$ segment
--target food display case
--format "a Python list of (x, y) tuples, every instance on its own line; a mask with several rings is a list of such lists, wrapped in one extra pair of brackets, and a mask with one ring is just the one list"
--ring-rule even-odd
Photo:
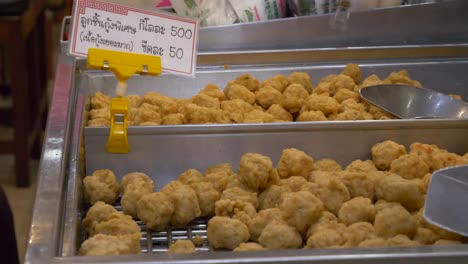
[[(141, 254), (133, 255), (97, 257), (78, 255), (78, 249), (87, 236), (80, 225), (88, 207), (83, 199), (82, 179), (97, 169), (112, 168), (120, 181), (122, 175), (130, 171), (143, 171), (155, 181), (158, 190), (187, 169), (194, 168), (203, 172), (209, 165), (226, 162), (237, 168), (243, 153), (254, 152), (269, 156), (276, 165), (284, 148), (299, 148), (316, 159), (331, 157), (344, 166), (353, 160), (370, 158), (370, 150), (373, 145), (384, 140), (393, 140), (408, 147), (413, 141), (434, 144), (451, 152), (463, 154), (468, 152), (468, 121), (459, 119), (375, 120), (233, 124), (179, 125), (175, 126), (132, 126), (127, 129), (131, 151), (127, 154), (111, 154), (106, 152), (105, 146), (109, 132), (109, 127), (86, 127), (91, 97), (95, 92), (111, 93), (117, 82), (112, 73), (87, 69), (85, 61), (66, 55), (68, 42), (62, 41), (63, 51), (59, 58), (40, 168), (37, 193), (26, 259), (28, 263), (310, 263), (420, 263), (465, 263), (468, 258), (468, 245), (366, 248), (310, 249), (273, 250), (252, 252), (235, 252), (211, 249), (206, 240), (207, 218), (200, 218), (183, 228), (170, 228), (162, 232), (151, 231), (140, 221), (136, 221), (141, 229)], [(338, 74), (347, 63), (352, 62), (360, 66), (364, 76), (375, 74), (385, 76), (394, 71), (405, 69), (426, 88), (449, 94), (457, 94), (468, 102), (468, 50), (467, 19), (463, 14), (468, 8), (466, 1), (455, 1), (446, 3), (426, 5), (417, 8), (380, 10), (357, 15), (345, 33), (323, 29), (332, 16), (307, 17), (206, 29), (201, 29), (197, 71), (194, 79), (165, 74), (157, 77), (135, 76), (128, 81), (129, 93), (142, 95), (152, 90), (168, 96), (188, 98), (194, 95), (208, 83), (213, 83), (221, 87), (242, 73), (248, 73), (261, 80), (277, 74), (286, 75), (294, 71), (306, 71), (314, 81), (329, 74)], [(204, 241), (195, 254), (170, 254), (166, 252), (169, 245), (176, 239), (190, 239), (196, 235), (203, 237)], [(371, 30), (363, 31), (361, 26), (367, 23), (375, 24)], [(288, 27), (278, 33), (270, 29)], [(121, 207), (118, 201), (115, 207), (119, 212)]]

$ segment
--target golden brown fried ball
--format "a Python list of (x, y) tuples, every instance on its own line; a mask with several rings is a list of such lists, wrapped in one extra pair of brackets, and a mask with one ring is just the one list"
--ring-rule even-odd
[(205, 107), (203, 107), (193, 104), (189, 104), (185, 106), (184, 111), (184, 123), (189, 124), (197, 124), (216, 123), (221, 117), (220, 115), (221, 111), (217, 111), (217, 110)]
[(328, 80), (325, 77), (325, 80), (323, 81), (330, 81), (331, 85), (330, 90), (330, 96), (334, 96), (340, 89), (347, 89), (352, 91), (354, 90), (356, 85), (355, 84), (354, 80), (350, 77), (346, 75), (342, 74), (338, 74), (340, 75), (333, 76)]
[(377, 212), (379, 212), (383, 210), (384, 209), (388, 208), (392, 208), (396, 206), (401, 206), (401, 204), (396, 202), (390, 202), (380, 199), (382, 200), (378, 200), (374, 205)]
[(247, 251), (261, 251), (268, 250), (261, 245), (257, 243), (253, 242), (248, 242), (246, 243), (242, 243), (237, 247), (234, 249), (233, 250), (234, 252)]
[(263, 246), (269, 249), (279, 249), (298, 248), (302, 246), (302, 238), (295, 228), (289, 225), (281, 220), (275, 220), (266, 225), (258, 239), (258, 242)]
[(240, 178), (237, 174), (233, 174), (228, 177), (228, 181), (225, 187), (225, 190), (228, 189), (232, 188), (237, 187), (243, 190), (251, 192), (252, 190), (249, 189), (245, 184), (241, 182)]
[(372, 224), (367, 222), (357, 222), (359, 223), (355, 223), (348, 226), (343, 233), (343, 236), (345, 240), (345, 245), (348, 247), (356, 247), (362, 242), (366, 240), (375, 238), (378, 236), (376, 236), (374, 228)]
[(374, 119), (372, 115), (369, 113), (362, 111), (352, 109), (348, 109), (343, 112), (342, 112), (337, 115), (336, 116), (334, 120), (372, 120)]
[(184, 124), (184, 122), (185, 118), (183, 114), (179, 113), (175, 113), (177, 114), (170, 114), (163, 117), (165, 118), (162, 118), (161, 123), (163, 125), (179, 125)]
[(342, 168), (340, 164), (334, 160), (333, 159), (325, 158), (323, 159), (317, 160), (313, 162), (312, 169), (313, 170), (329, 171), (333, 171), (337, 172), (342, 171)]
[(283, 97), (282, 93), (275, 89), (270, 85), (265, 85), (257, 91), (255, 93), (255, 100), (257, 104), (261, 105), (264, 109), (268, 109), (271, 105), (276, 104), (282, 104), (283, 98)]
[(91, 119), (101, 119), (110, 120), (111, 118), (110, 109), (106, 107), (103, 108), (93, 109), (89, 112), (89, 114)]
[(397, 117), (394, 117), (390, 114), (383, 110), (373, 105), (370, 105), (369, 108), (368, 112), (372, 115), (375, 120), (385, 120), (394, 119)]
[(421, 88), (422, 87), (421, 83), (415, 80), (412, 80), (409, 76), (407, 71), (406, 70), (402, 70), (398, 72), (393, 72), (384, 80), (394, 84), (405, 84)]
[(92, 98), (91, 99), (91, 107), (94, 109), (106, 108), (110, 108), (110, 97), (106, 95), (101, 92), (96, 92)]
[(206, 181), (211, 183), (212, 184), (214, 189), (221, 193), (226, 187), (228, 183), (229, 179), (229, 174), (223, 171), (213, 171), (213, 172), (206, 174), (205, 175), (205, 179)]
[(305, 88), (300, 84), (296, 83), (292, 83), (284, 90), (283, 95), (283, 100), (282, 104), (285, 109), (292, 113), (297, 113), (304, 105), (305, 101), (309, 95), (309, 94)]
[(144, 188), (133, 188), (129, 190), (128, 190), (122, 195), (121, 202), (122, 209), (124, 213), (131, 216), (135, 218), (137, 217), (137, 205), (140, 199), (146, 194), (148, 194), (152, 192)]
[(280, 74), (275, 76), (274, 76), (265, 80), (261, 85), (261, 87), (265, 86), (266, 85), (270, 85), (281, 93), (283, 93), (283, 92), (289, 84), (289, 83), (285, 76), (284, 76)]
[(335, 247), (342, 246), (346, 241), (343, 235), (339, 230), (329, 228), (319, 229), (318, 231), (313, 233), (307, 240), (306, 247), (309, 248), (330, 248)]
[[(355, 110), (361, 112), (366, 112), (367, 108), (367, 105), (362, 103), (359, 103), (353, 99), (345, 99), (340, 103), (339, 110), (340, 112), (344, 112), (348, 110)], [(347, 91), (349, 91), (348, 89)]]
[(241, 182), (250, 189), (254, 191), (263, 190), (273, 183), (276, 183), (275, 171), (270, 158), (269, 157), (254, 153), (247, 153), (242, 156), (239, 164), (238, 175)]
[(293, 84), (299, 84), (309, 93), (313, 92), (312, 91), (312, 88), (313, 86), (311, 78), (308, 73), (304, 72), (292, 72), (287, 78), (287, 80), (290, 85)]
[(86, 124), (90, 127), (106, 127), (110, 126), (111, 123), (109, 119), (97, 118), (99, 119), (92, 119), (88, 120), (88, 124)]
[(244, 86), (253, 92), (257, 91), (260, 87), (260, 82), (255, 78), (249, 74), (245, 73), (247, 74), (243, 74), (237, 77), (233, 82)]
[(327, 117), (320, 111), (302, 111), (297, 118), (297, 122), (316, 121), (327, 121)]
[(272, 185), (258, 195), (258, 199), (259, 207), (258, 205), (259, 210), (264, 209), (277, 207), (282, 203), (284, 195), (285, 194), (291, 191), (287, 188), (284, 186)]
[(338, 113), (339, 107), (339, 103), (333, 98), (326, 95), (321, 94), (319, 95), (315, 94), (311, 94), (306, 100), (304, 106), (306, 110), (313, 111), (320, 111), (325, 115), (329, 115)]
[(327, 210), (337, 214), (343, 203), (351, 199), (351, 197), (347, 187), (338, 177), (320, 177), (315, 180), (314, 184), (310, 185), (309, 191), (317, 196), (322, 201), (324, 205)]
[(93, 171), (93, 175), (87, 176), (83, 179), (84, 195), (85, 199), (92, 205), (98, 201), (102, 201), (109, 204), (113, 204), (119, 196), (119, 186), (116, 178), (113, 172), (107, 169)]
[(380, 79), (377, 75), (373, 74), (364, 79), (362, 83), (362, 87), (364, 87), (376, 85), (386, 84), (390, 84), (390, 81), (384, 81)]
[(392, 247), (404, 247), (419, 246), (420, 244), (419, 242), (411, 240), (408, 236), (400, 234), (388, 239), (387, 238), (386, 244), (387, 242), (387, 246)]
[(200, 94), (204, 94), (214, 98), (216, 98), (221, 101), (227, 100), (226, 99), (225, 94), (221, 91), (219, 87), (214, 84), (209, 83), (198, 93)]
[(166, 188), (167, 184), (161, 191), (166, 193), (169, 197), (174, 206), (174, 212), (169, 223), (174, 226), (185, 226), (193, 220), (201, 215), (201, 212), (196, 192), (190, 187), (186, 185), (182, 184), (174, 184), (174, 187), (170, 188)]
[(195, 235), (194, 237), (193, 235), (192, 241), (194, 245), (198, 247), (203, 246), (204, 242), (204, 241), (203, 237), (199, 235)]
[(244, 114), (244, 122), (249, 123), (264, 123), (273, 122), (275, 121), (275, 117), (272, 115), (264, 111), (255, 109), (256, 110), (253, 110), (248, 113)]
[(141, 237), (140, 229), (136, 222), (129, 216), (119, 212), (115, 213), (112, 213), (106, 221), (102, 221), (95, 224), (93, 232), (89, 234), (92, 236), (98, 234), (104, 234), (117, 236), (118, 235), (128, 235), (135, 234)]
[(128, 95), (124, 97), (128, 100), (129, 104), (129, 107), (132, 108), (136, 108), (141, 106), (142, 102), (142, 98), (138, 95)]
[(352, 198), (353, 197), (357, 197), (362, 196), (368, 198), (372, 200), (374, 197), (375, 192), (375, 188), (373, 180), (368, 177), (368, 172), (355, 172), (343, 171), (340, 175), (341, 180), (346, 186)]
[(210, 216), (214, 214), (215, 204), (215, 202), (219, 200), (220, 196), (220, 192), (216, 190), (211, 182), (198, 182), (190, 184), (190, 187), (196, 192), (201, 212), (201, 216)]
[(139, 248), (135, 249), (130, 246), (134, 245), (126, 240), (126, 236), (117, 236), (101, 234), (98, 234), (92, 237), (91, 237), (84, 241), (80, 247), (79, 251), (79, 255), (84, 256), (98, 256), (119, 255), (134, 254), (139, 253)]
[(433, 174), (429, 173), (427, 174), (422, 178), (422, 182), (423, 188), (424, 193), (427, 193), (430, 183), (432, 176), (432, 175)]
[(417, 224), (418, 227), (421, 227), (429, 229), (434, 232), (435, 232), (437, 236), (441, 239), (450, 240), (461, 241), (462, 239), (463, 238), (459, 235), (443, 229), (429, 223), (424, 219), (423, 214), (423, 209), (422, 207), (419, 211), (413, 214), (413, 218)]
[(323, 212), (324, 208), (323, 204), (321, 200), (311, 193), (306, 191), (301, 191), (297, 192), (293, 192), (286, 194), (282, 202), (279, 207), (282, 211), (284, 220), (290, 225), (294, 227), (301, 233), (305, 234), (310, 225), (312, 224), (320, 218)]
[(415, 234), (417, 226), (416, 222), (408, 211), (404, 207), (400, 206), (395, 206), (395, 207), (383, 209), (376, 214), (374, 224), (375, 231), (377, 235), (386, 238), (390, 238), (395, 236), (401, 234), (411, 237)]
[(332, 86), (331, 82), (327, 81), (322, 81), (318, 83), (317, 86), (313, 89), (312, 94), (323, 95), (321, 94), (329, 96), (332, 92), (332, 90), (333, 86)]
[(361, 80), (362, 76), (361, 70), (359, 66), (356, 64), (348, 63), (350, 64), (347, 64), (341, 73), (350, 77), (354, 80), (355, 84), (359, 84)]
[(131, 189), (135, 188), (138, 189), (142, 188), (146, 190), (148, 192), (153, 192), (155, 188), (155, 184), (154, 183), (150, 178), (149, 176), (144, 173), (138, 172), (132, 172), (123, 176), (122, 179), (120, 187), (122, 193), (126, 193), (127, 189)]
[(229, 200), (225, 200), (221, 199), (215, 203), (215, 209), (214, 209), (216, 216), (224, 216), (239, 220), (247, 225), (255, 215), (256, 211), (255, 207), (250, 203), (244, 201), (236, 200), (235, 201)]
[(216, 109), (220, 109), (220, 102), (218, 98), (212, 97), (208, 95), (204, 94), (200, 93), (202, 94), (195, 95), (195, 96), (191, 98), (191, 102), (196, 105), (203, 107)]
[(244, 223), (239, 220), (221, 216), (215, 216), (208, 221), (207, 230), (207, 235), (210, 246), (214, 248), (220, 248), (233, 249), (237, 247), (242, 243), (247, 242), (250, 236), (248, 228)]
[(308, 229), (305, 237), (308, 238), (313, 234), (318, 231), (324, 229), (334, 229), (338, 230), (342, 233), (346, 228), (345, 224), (339, 223), (338, 224), (337, 218), (334, 214), (328, 211), (324, 211), (321, 217), (314, 223)]
[(203, 182), (206, 180), (205, 179), (202, 173), (195, 169), (189, 169), (187, 170), (178, 176), (177, 180), (184, 184), (189, 185), (193, 183)]
[(391, 165), (392, 161), (398, 158), (403, 155), (407, 154), (406, 151), (405, 146), (390, 140), (388, 140), (376, 144), (372, 147), (371, 151), (372, 155), (372, 159), (376, 167), (381, 170), (389, 170)]
[(294, 192), (301, 191), (303, 188), (308, 182), (304, 177), (300, 176), (292, 176), (290, 177), (285, 179), (281, 179), (278, 185), (282, 186), (283, 187), (287, 187), (288, 190), (292, 192)]
[(194, 243), (190, 240), (177, 240), (176, 242), (171, 245), (170, 246), (168, 250), (169, 253), (192, 253), (196, 252)]
[(274, 117), (276, 121), (288, 122), (292, 122), (293, 120), (293, 116), (280, 105), (278, 104), (274, 104), (270, 106), (266, 112)]
[(94, 205), (90, 207), (87, 213), (85, 218), (83, 219), (82, 224), (85, 230), (89, 233), (94, 233), (94, 227), (97, 223), (105, 221), (107, 221), (113, 213), (117, 213), (116, 209), (112, 206), (101, 201), (97, 201)]
[[(339, 89), (334, 96), (334, 97), (341, 105), (344, 101), (351, 100), (356, 102), (356, 103), (360, 102), (360, 96), (357, 92), (346, 89)], [(346, 109), (347, 106), (342, 106), (342, 109)]]
[(278, 173), (281, 178), (287, 178), (291, 176), (301, 176), (307, 178), (309, 174), (312, 170), (313, 162), (313, 158), (308, 155), (302, 151), (294, 148), (288, 148), (283, 150), (279, 161), (277, 167)]
[(414, 236), (414, 240), (423, 245), (427, 245), (435, 243), (436, 241), (440, 239), (440, 238), (437, 234), (437, 233), (427, 228), (418, 227)]
[(423, 206), (425, 198), (424, 193), (424, 188), (421, 180), (418, 179), (410, 180), (405, 179), (395, 174), (390, 174), (379, 179), (375, 187), (375, 191), (377, 199), (382, 199), (391, 202), (395, 202), (399, 203), (411, 211), (417, 210)]
[(224, 91), (226, 96), (229, 100), (240, 99), (246, 102), (252, 106), (255, 102), (255, 94), (249, 90), (249, 89), (242, 85), (233, 83), (235, 84), (233, 84), (229, 85)]
[(269, 209), (265, 209), (261, 210), (257, 213), (255, 215), (248, 224), (250, 235), (250, 239), (254, 241), (258, 241), (258, 238), (262, 232), (265, 227), (271, 222), (275, 220), (282, 220), (282, 212), (280, 209), (276, 208), (267, 208)]
[(174, 211), (174, 207), (168, 195), (162, 192), (156, 192), (152, 193), (149, 193), (142, 196), (137, 203), (136, 210), (138, 218), (150, 229), (155, 230), (163, 230), (167, 228), (169, 224), (171, 218)]
[(165, 116), (166, 115), (173, 113), (177, 113), (178, 111), (178, 106), (175, 100), (174, 99), (161, 94), (156, 92), (149, 92), (144, 95), (142, 99), (142, 103), (147, 103), (153, 105), (158, 106), (160, 110), (160, 113)]
[(377, 169), (372, 160), (361, 160), (357, 159), (359, 160), (355, 160), (348, 165), (345, 169), (346, 171), (351, 172), (368, 172), (377, 171)]
[(358, 247), (365, 248), (383, 247), (387, 247), (388, 245), (387, 240), (383, 238), (379, 237), (374, 237), (376, 238), (370, 238), (365, 240), (360, 243), (359, 243)]
[(356, 197), (344, 203), (343, 204), (338, 213), (338, 217), (340, 221), (347, 225), (349, 225), (360, 222), (368, 222), (373, 223), (375, 216), (377, 212), (372, 202), (369, 198), (361, 197)]
[(216, 164), (208, 167), (204, 172), (205, 175), (216, 172), (224, 172), (229, 175), (234, 174), (232, 166), (228, 163), (219, 163), (221, 164)]
[(229, 118), (234, 122), (238, 123), (242, 123), (244, 120), (244, 114), (248, 113), (253, 110), (254, 110), (254, 107), (250, 104), (240, 99), (233, 99), (235, 100), (230, 100), (221, 102), (221, 109), (226, 112)]
[(426, 174), (430, 172), (430, 168), (424, 160), (424, 159), (419, 156), (415, 153), (411, 153), (403, 155), (392, 161), (389, 172), (395, 173), (401, 176), (406, 179), (410, 179), (421, 178)]
[(143, 103), (140, 107), (132, 109), (132, 120), (135, 124), (139, 125), (150, 122), (159, 125), (162, 121), (161, 116), (158, 112), (153, 109), (152, 105), (151, 105), (147, 103)]
[(233, 188), (228, 188), (223, 191), (220, 199), (225, 199), (234, 201), (238, 200), (243, 201), (250, 203), (257, 209), (258, 205), (257, 193), (244, 190), (238, 187), (231, 187)]

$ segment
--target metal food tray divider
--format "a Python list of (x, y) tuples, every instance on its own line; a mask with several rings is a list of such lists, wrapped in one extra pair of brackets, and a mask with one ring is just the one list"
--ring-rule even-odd
[[(127, 155), (106, 153), (104, 148), (109, 128), (85, 128), (90, 96), (95, 90), (110, 94), (117, 80), (110, 74), (85, 69), (83, 60), (77, 60), (61, 54), (59, 63), (39, 174), (38, 190), (26, 259), (27, 263), (89, 263), (93, 262), (146, 263), (304, 263), (312, 262), (345, 263), (373, 262), (378, 263), (465, 263), (468, 257), (468, 244), (442, 247), (428, 246), (413, 248), (403, 248), (284, 250), (273, 250), (262, 252), (246, 252), (208, 251), (203, 222), (196, 222), (191, 230), (173, 230), (169, 233), (148, 233), (140, 220), (143, 253), (139, 255), (96, 257), (77, 257), (78, 248), (84, 237), (80, 225), (86, 207), (82, 200), (81, 179), (96, 169), (106, 167), (114, 170), (119, 177), (130, 171), (142, 171), (152, 176), (158, 189), (187, 169), (192, 168), (203, 170), (210, 165), (228, 161), (236, 170), (241, 155), (247, 152), (257, 152), (271, 157), (275, 165), (283, 148), (297, 147), (317, 159), (329, 157), (344, 165), (355, 159), (368, 159), (372, 145), (383, 140), (391, 139), (407, 146), (416, 141), (435, 144), (452, 152), (468, 153), (468, 120), (407, 120), (320, 122), (263, 124), (195, 125), (144, 127), (129, 127), (131, 152)], [(205, 52), (199, 56), (197, 76), (194, 80), (164, 74), (156, 79), (143, 76), (133, 77), (129, 82), (129, 93), (143, 94), (148, 91), (157, 91), (169, 96), (190, 97), (211, 82), (223, 87), (228, 81), (247, 71), (261, 80), (280, 73), (286, 74), (294, 70), (308, 71), (315, 85), (326, 74), (339, 73), (347, 62), (359, 63), (365, 77), (375, 73), (383, 78), (392, 71), (406, 69), (412, 78), (421, 81), (425, 87), (446, 93), (456, 93), (468, 100), (468, 44), (448, 44), (441, 45), (339, 48), (247, 51), (243, 52)], [(189, 237), (200, 233), (205, 239), (205, 245), (194, 255), (163, 253), (165, 244), (173, 239)], [(226, 70), (223, 64), (230, 64)]]

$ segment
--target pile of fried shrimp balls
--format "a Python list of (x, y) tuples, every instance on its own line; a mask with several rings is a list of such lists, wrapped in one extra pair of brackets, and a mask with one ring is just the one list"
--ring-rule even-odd
[[(249, 74), (243, 74), (228, 82), (223, 90), (213, 84), (208, 84), (196, 95), (191, 98), (172, 98), (153, 91), (142, 95), (128, 95), (129, 105), (128, 125), (133, 126), (175, 125), (186, 124), (204, 124), (291, 122), (339, 120), (372, 120), (393, 119), (394, 117), (378, 108), (360, 99), (359, 91), (362, 87), (381, 84), (405, 84), (421, 88), (421, 83), (410, 78), (406, 70), (391, 73), (383, 80), (374, 74), (362, 80), (360, 67), (355, 64), (349, 64), (338, 74), (332, 74), (322, 78), (315, 87), (307, 72), (293, 72), (288, 76), (276, 75), (261, 82)], [(91, 127), (110, 126), (110, 98), (102, 93), (97, 91), (91, 99), (91, 108), (87, 125)]]
[[(433, 171), (449, 166), (468, 164), (468, 153), (462, 156), (429, 144), (413, 143), (408, 148), (396, 142), (388, 140), (373, 145), (370, 151), (371, 160), (354, 160), (344, 168), (333, 159), (326, 158), (315, 160), (305, 152), (295, 148), (283, 149), (275, 168), (270, 157), (256, 153), (245, 153), (241, 158), (236, 172), (227, 162), (208, 167), (203, 173), (195, 169), (188, 169), (158, 191), (152, 179), (144, 173), (134, 172), (124, 175), (120, 184), (111, 170), (98, 170), (83, 179), (84, 198), (91, 206), (81, 224), (90, 236), (81, 244), (80, 255), (102, 255), (135, 254), (140, 252), (140, 229), (134, 219), (139, 219), (152, 231), (165, 231), (170, 228), (183, 228), (199, 217), (207, 218), (207, 237), (196, 236), (192, 239), (178, 240), (167, 248), (170, 253), (191, 253), (208, 241), (210, 249), (224, 249), (239, 251), (302, 248), (309, 249), (363, 247), (379, 247), (459, 244), (468, 241), (464, 237), (439, 228), (425, 221), (422, 214), (426, 192)], [(112, 206), (121, 195), (121, 213)]]

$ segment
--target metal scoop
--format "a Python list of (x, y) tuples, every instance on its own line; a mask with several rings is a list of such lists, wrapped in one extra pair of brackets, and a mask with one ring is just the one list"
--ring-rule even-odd
[(424, 212), (424, 218), (430, 223), (442, 228), (468, 237), (468, 166), (458, 166), (439, 170), (433, 173), (428, 190), (425, 203)]
[(382, 85), (378, 85), (365, 87), (360, 90), (360, 96), (370, 103), (375, 105), (396, 116), (403, 119), (420, 118), (455, 118), (468, 119), (468, 104), (460, 100), (455, 99), (447, 95), (428, 89), (415, 87), (406, 85), (394, 84), (386, 84)]

